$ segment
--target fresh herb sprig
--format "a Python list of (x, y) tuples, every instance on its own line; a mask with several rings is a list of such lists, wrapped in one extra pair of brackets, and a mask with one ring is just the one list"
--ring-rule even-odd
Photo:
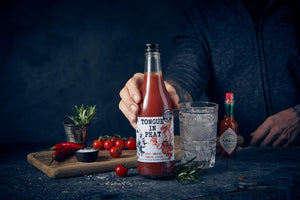
[(95, 119), (96, 111), (96, 105), (92, 106), (85, 106), (82, 104), (79, 108), (76, 104), (73, 109), (74, 115), (69, 116), (68, 114), (67, 116), (75, 125), (79, 125), (88, 124), (93, 120)]
[(190, 160), (185, 163), (176, 166), (175, 171), (175, 177), (176, 181), (182, 184), (185, 184), (186, 181), (199, 181), (201, 177), (197, 176), (203, 172), (204, 171), (200, 168), (203, 164), (203, 162), (193, 162), (196, 158), (195, 156), (194, 158)]

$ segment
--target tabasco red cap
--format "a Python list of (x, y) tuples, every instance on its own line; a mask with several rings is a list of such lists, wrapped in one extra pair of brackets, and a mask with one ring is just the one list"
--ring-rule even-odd
[(228, 100), (233, 100), (234, 98), (234, 94), (232, 93), (226, 93), (225, 98)]

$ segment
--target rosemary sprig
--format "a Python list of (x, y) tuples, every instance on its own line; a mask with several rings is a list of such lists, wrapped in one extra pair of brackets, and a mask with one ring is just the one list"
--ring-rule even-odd
[(200, 168), (203, 164), (203, 162), (192, 162), (197, 158), (195, 157), (185, 163), (176, 166), (175, 171), (175, 177), (176, 181), (182, 184), (183, 184), (187, 181), (199, 181), (201, 177), (197, 176), (204, 171)]
[(79, 108), (76, 104), (73, 109), (74, 115), (70, 116), (67, 115), (68, 118), (76, 125), (81, 125), (90, 123), (91, 121), (95, 119), (96, 111), (96, 105), (92, 106), (87, 106), (81, 105)]

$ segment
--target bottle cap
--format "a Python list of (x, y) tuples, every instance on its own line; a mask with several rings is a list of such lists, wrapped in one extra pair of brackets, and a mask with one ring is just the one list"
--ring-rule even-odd
[(234, 98), (234, 94), (232, 93), (226, 93), (226, 97), (225, 95), (226, 100), (233, 100)]
[(159, 52), (159, 44), (155, 43), (147, 43), (149, 44), (145, 44), (145, 52)]

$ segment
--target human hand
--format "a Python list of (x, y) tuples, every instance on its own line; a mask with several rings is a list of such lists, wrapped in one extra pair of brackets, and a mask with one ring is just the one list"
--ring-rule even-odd
[[(136, 128), (136, 122), (137, 114), (139, 113), (140, 109), (139, 104), (140, 104), (142, 100), (142, 96), (141, 89), (143, 82), (144, 78), (144, 74), (140, 73), (136, 73), (132, 78), (130, 78), (120, 92), (120, 94), (121, 100), (119, 104), (119, 108), (123, 113), (125, 116), (129, 121), (133, 127), (134, 128)], [(179, 99), (177, 93), (173, 86), (172, 86), (167, 82), (165, 82), (165, 85), (171, 99), (172, 105), (172, 109), (178, 109), (179, 107), (179, 103), (178, 105)]]
[(291, 146), (299, 144), (300, 140), (300, 110), (299, 105), (294, 108), (289, 108), (267, 118), (264, 123), (259, 126), (256, 131), (251, 134), (252, 139), (249, 145), (258, 146)]

